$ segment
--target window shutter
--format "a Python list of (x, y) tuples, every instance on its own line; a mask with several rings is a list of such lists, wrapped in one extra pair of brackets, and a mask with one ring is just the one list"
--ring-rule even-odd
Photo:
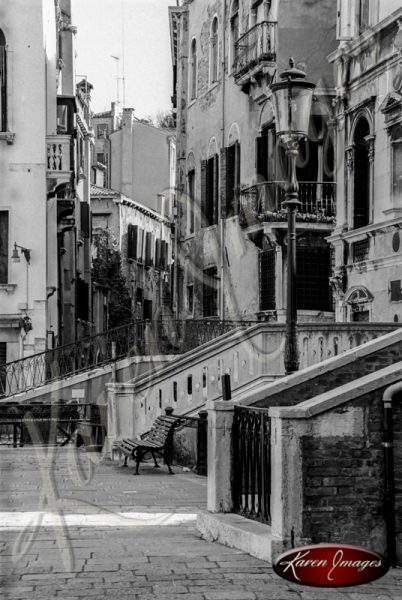
[(236, 216), (239, 212), (240, 181), (241, 165), (241, 147), (239, 142), (235, 142), (235, 170), (234, 193), (234, 213)]
[(161, 245), (162, 243), (160, 239), (156, 239), (155, 246), (155, 268), (159, 269), (163, 267), (161, 259)]
[(235, 185), (235, 144), (227, 148), (226, 175), (226, 216), (228, 217), (233, 216), (234, 189)]
[(90, 236), (90, 216), (89, 203), (87, 202), (81, 202), (80, 205), (80, 209), (81, 231), (81, 235), (85, 238), (89, 238)]
[(130, 224), (128, 226), (127, 250), (127, 258), (132, 259), (136, 259), (137, 257), (138, 230), (138, 226)]
[(168, 246), (167, 242), (163, 241), (161, 243), (161, 259), (160, 257), (161, 268), (162, 270), (166, 270), (167, 264), (167, 246)]
[(220, 186), (221, 208), (221, 213), (220, 215), (222, 219), (226, 218), (226, 205), (227, 183), (226, 175), (227, 165), (227, 148), (222, 148), (220, 152), (220, 159), (221, 173)]
[(1, 113), (0, 117), (1, 119), (0, 128), (2, 132), (7, 131), (7, 83), (6, 50), (5, 45), (0, 45), (0, 99)]
[(206, 227), (206, 207), (207, 185), (207, 160), (202, 160), (201, 163), (201, 227)]
[(213, 158), (213, 210), (212, 223), (217, 225), (218, 221), (218, 215), (219, 193), (219, 157), (216, 153)]
[(138, 251), (137, 255), (138, 257), (138, 261), (142, 263), (143, 261), (143, 245), (144, 235), (144, 231), (141, 227), (138, 232)]
[(8, 283), (8, 270), (9, 254), (8, 250), (9, 242), (9, 215), (7, 211), (0, 211), (0, 283), (4, 284)]
[(152, 248), (152, 233), (150, 232), (146, 232), (145, 254), (145, 266), (151, 266), (152, 262), (151, 250)]

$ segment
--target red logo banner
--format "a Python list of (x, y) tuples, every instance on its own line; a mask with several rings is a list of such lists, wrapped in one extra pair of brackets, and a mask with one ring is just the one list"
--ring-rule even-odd
[(289, 550), (278, 557), (273, 565), (274, 571), (283, 578), (291, 582), (309, 586), (326, 587), (330, 588), (334, 587), (355, 586), (371, 582), (383, 576), (388, 570), (390, 565), (381, 555), (368, 549), (356, 546), (339, 544), (317, 544)]

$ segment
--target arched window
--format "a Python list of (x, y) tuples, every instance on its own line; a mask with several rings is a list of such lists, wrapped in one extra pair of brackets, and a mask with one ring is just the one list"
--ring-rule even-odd
[(392, 129), (391, 134), (392, 160), (392, 198), (395, 203), (402, 203), (402, 125), (397, 125)]
[(3, 132), (7, 131), (7, 81), (6, 50), (6, 40), (3, 32), (0, 28), (0, 117), (1, 121), (0, 126), (0, 130)]
[(354, 142), (354, 201), (353, 228), (360, 228), (369, 224), (370, 216), (369, 206), (370, 204), (370, 173), (369, 150), (369, 142), (368, 137), (370, 133), (369, 125), (366, 119), (362, 117), (357, 124), (354, 134), (353, 144)]
[(210, 79), (211, 83), (217, 82), (218, 76), (218, 20), (216, 16), (212, 21), (210, 40)]
[(196, 98), (197, 90), (197, 44), (195, 39), (193, 39), (191, 44), (190, 77), (190, 99), (192, 100)]
[(231, 64), (231, 68), (234, 68), (235, 64), (236, 54), (236, 43), (239, 38), (239, 4), (238, 0), (233, 0), (231, 9), (230, 18), (230, 42), (231, 58), (230, 56)]

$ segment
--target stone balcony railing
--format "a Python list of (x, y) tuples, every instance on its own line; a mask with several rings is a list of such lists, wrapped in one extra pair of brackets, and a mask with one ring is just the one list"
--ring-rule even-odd
[[(282, 203), (285, 199), (286, 182), (280, 181), (271, 181), (257, 184), (241, 190), (240, 195), (240, 224), (244, 227), (264, 222), (287, 221), (287, 211), (282, 207)], [(296, 214), (296, 220), (314, 223), (323, 223), (334, 224), (336, 216), (336, 184), (332, 182), (309, 182), (299, 182), (299, 199), (301, 203)]]
[(268, 64), (276, 61), (276, 42), (277, 22), (264, 21), (257, 24), (238, 39), (235, 45), (235, 53), (233, 65), (233, 70), (236, 82), (241, 86), (249, 78), (254, 76)]
[(46, 140), (47, 144), (47, 176), (51, 178), (60, 180), (60, 182), (69, 181), (71, 176), (71, 171), (73, 170), (73, 166), (71, 154), (71, 149), (72, 139), (70, 135), (49, 135)]

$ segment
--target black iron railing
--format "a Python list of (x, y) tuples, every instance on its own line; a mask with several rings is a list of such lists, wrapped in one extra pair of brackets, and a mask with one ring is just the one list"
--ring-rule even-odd
[(270, 524), (271, 520), (270, 507), (271, 483), (270, 436), (270, 420), (267, 409), (263, 409), (235, 406), (234, 411), (234, 417), (232, 433), (233, 447), (233, 465), (232, 496), (234, 511), (246, 517)]
[(106, 364), (114, 360), (132, 356), (166, 354), (180, 354), (193, 349), (237, 327), (254, 324), (254, 322), (212, 320), (189, 320), (185, 321), (167, 320), (133, 322), (97, 335), (85, 337), (74, 343), (23, 358), (0, 366), (0, 396), (5, 396), (33, 389), (55, 380)]
[(276, 60), (276, 44), (275, 40), (277, 28), (277, 22), (264, 21), (256, 25), (243, 35), (235, 44), (235, 53), (233, 65), (233, 70), (236, 78), (239, 78), (262, 63)]
[[(286, 181), (272, 181), (257, 184), (241, 190), (240, 207), (240, 224), (245, 227), (259, 222), (270, 221), (287, 221), (287, 212), (282, 207), (282, 203), (285, 199), (286, 187)], [(336, 215), (336, 184), (332, 182), (299, 182), (299, 200), (301, 204), (296, 215), (297, 221), (334, 223)]]

